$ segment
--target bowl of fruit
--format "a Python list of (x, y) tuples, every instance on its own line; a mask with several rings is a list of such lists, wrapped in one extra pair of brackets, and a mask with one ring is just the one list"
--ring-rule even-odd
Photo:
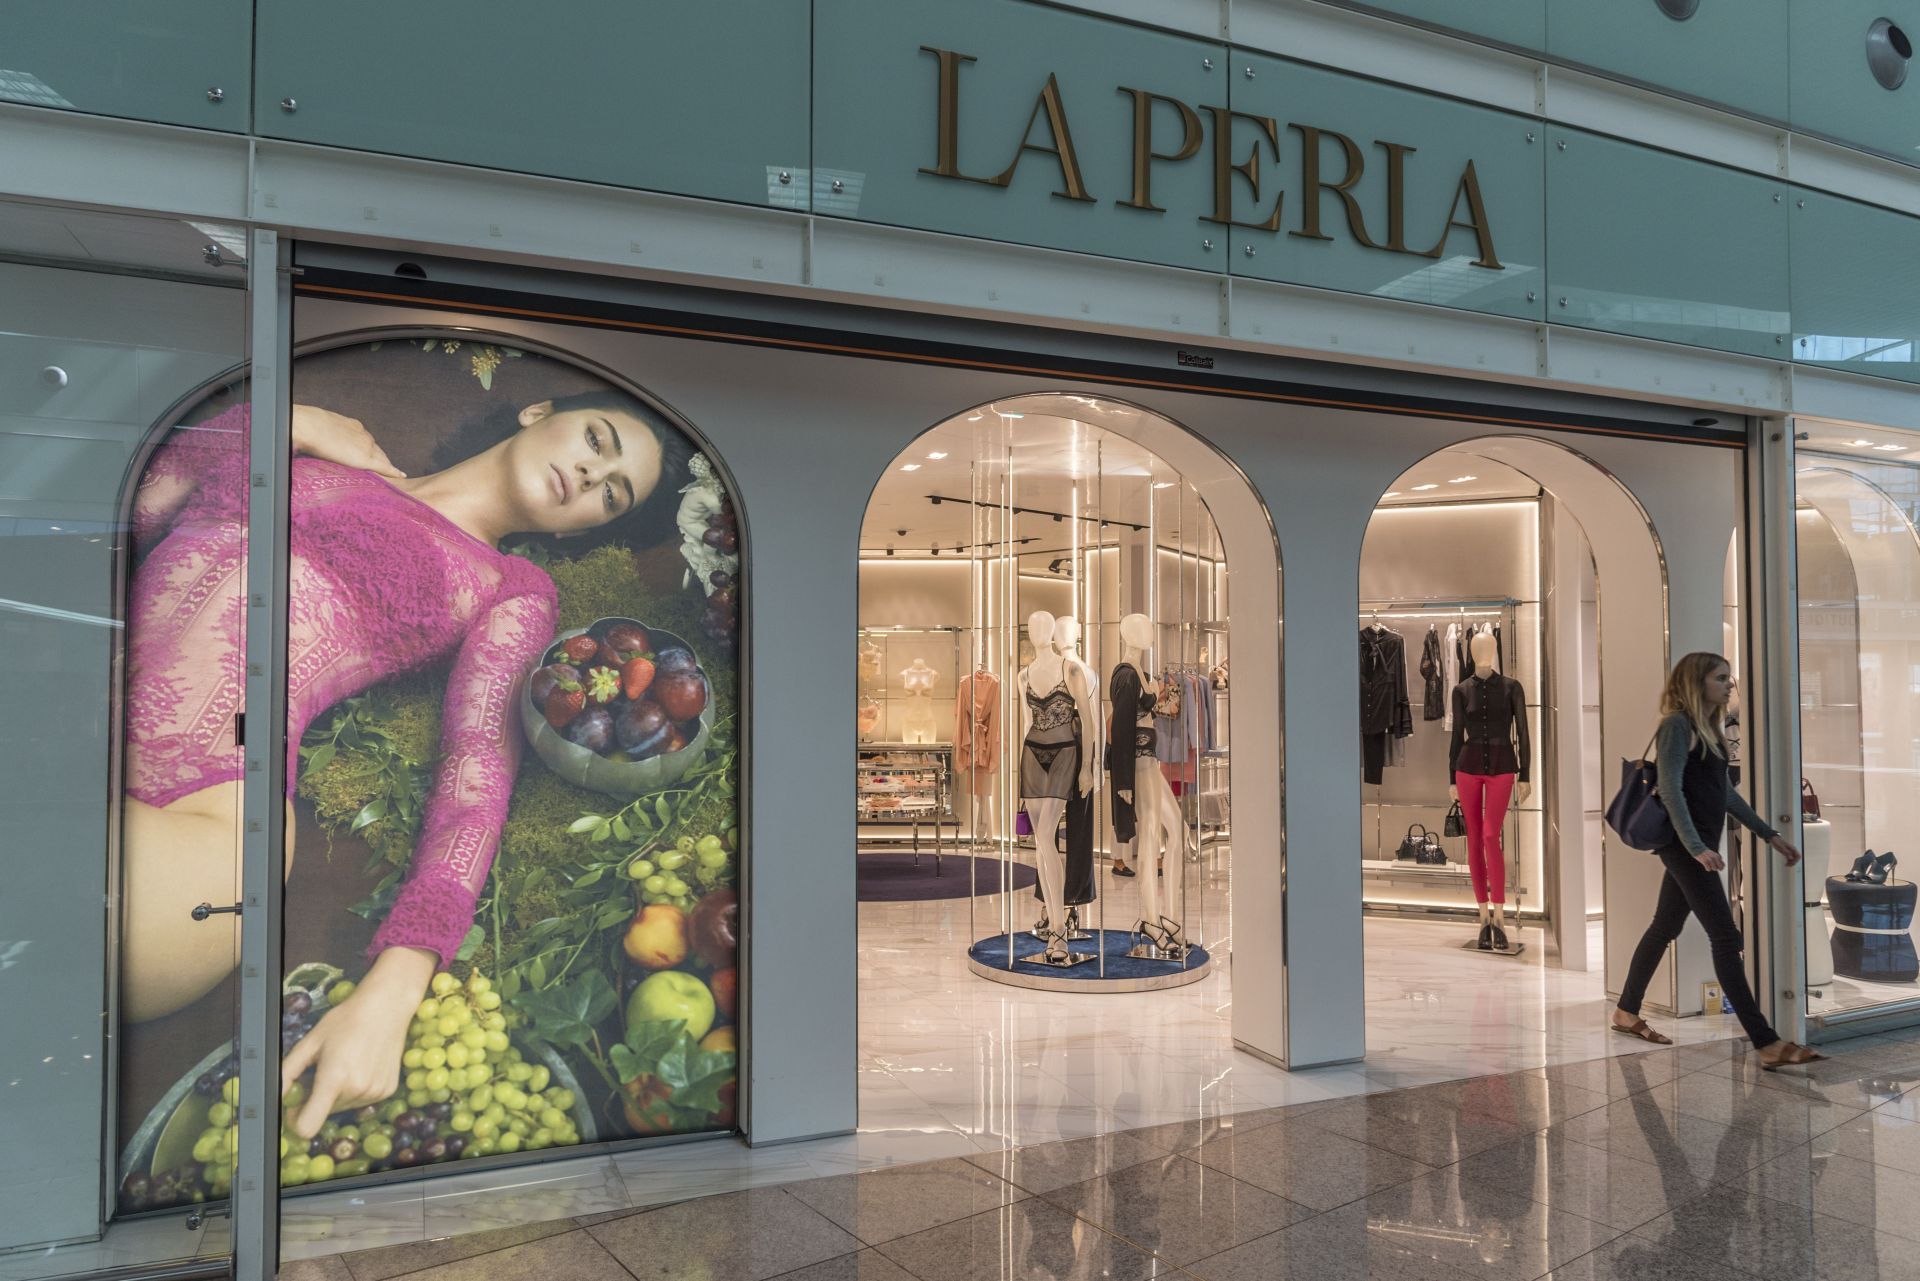
[(706, 756), (713, 719), (711, 685), (692, 647), (677, 635), (627, 618), (609, 617), (556, 637), (530, 675), (521, 705), (522, 725), (535, 752), (555, 773), (572, 784), (627, 800), (672, 786)]
[[(397, 1092), (379, 1103), (333, 1113), (314, 1137), (303, 1142), (290, 1127), (306, 1099), (307, 1081), (295, 1081), (283, 1099), (280, 1186), (319, 1183), (463, 1159), (595, 1142), (598, 1136), (592, 1111), (564, 1060), (545, 1046), (526, 1051), (514, 1041), (499, 995), (478, 971), (463, 981), (445, 972), (437, 973), (409, 1028)], [(214, 1052), (181, 1079), (153, 1111), (122, 1154), (122, 1212), (132, 1212), (225, 1198), (230, 1192), (238, 1146), (238, 1055), (230, 1044)], [(335, 966), (305, 965), (289, 975), (283, 989), (282, 1054), (291, 1049), (332, 1005), (349, 998), (354, 987)]]

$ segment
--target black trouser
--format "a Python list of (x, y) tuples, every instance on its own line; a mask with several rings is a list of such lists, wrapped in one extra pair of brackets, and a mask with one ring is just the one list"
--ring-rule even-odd
[(1363, 782), (1372, 785), (1383, 783), (1383, 770), (1387, 759), (1390, 731), (1381, 731), (1377, 733), (1362, 732), (1363, 764)]
[(1719, 874), (1704, 867), (1680, 845), (1672, 844), (1655, 851), (1666, 869), (1655, 912), (1634, 953), (1617, 1008), (1637, 1016), (1647, 987), (1669, 945), (1680, 935), (1689, 913), (1698, 918), (1708, 935), (1716, 975), (1745, 1032), (1757, 1049), (1772, 1044), (1780, 1038), (1759, 1010), (1742, 965), (1742, 938)]

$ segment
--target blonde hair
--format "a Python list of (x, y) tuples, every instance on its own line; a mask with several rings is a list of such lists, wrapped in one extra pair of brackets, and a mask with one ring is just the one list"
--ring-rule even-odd
[(1704, 690), (1706, 678), (1717, 668), (1730, 666), (1728, 660), (1717, 653), (1700, 651), (1687, 654), (1675, 664), (1668, 678), (1661, 698), (1660, 711), (1662, 718), (1677, 714), (1686, 717), (1691, 731), (1688, 750), (1704, 744), (1708, 750), (1725, 759), (1728, 755), (1724, 726), (1725, 705), (1708, 703)]

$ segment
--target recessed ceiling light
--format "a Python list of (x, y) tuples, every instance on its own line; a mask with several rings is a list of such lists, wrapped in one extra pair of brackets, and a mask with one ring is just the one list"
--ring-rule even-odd
[(1910, 447), (1896, 444), (1883, 444), (1874, 447), (1876, 451), (1885, 452), (1903, 452)]
[(1477, 480), (1477, 476), (1469, 474), (1449, 479), (1451, 480), (1447, 483), (1456, 484)]
[(969, 415), (966, 421), (975, 422), (982, 420), (983, 415), (977, 412)]
[(1412, 489), (1416, 492), (1421, 492), (1433, 490), (1438, 488), (1438, 483), (1427, 483), (1413, 486)]
[(1868, 447), (1873, 443), (1869, 440), (1865, 439), (1857, 439), (1847, 443), (1854, 447)]
[(943, 451), (934, 451), (927, 454), (928, 460), (939, 460), (944, 459), (949, 455)]
[(1392, 498), (1401, 496), (1401, 491), (1389, 491), (1382, 497), (1387, 498)]
[(921, 465), (918, 463), (908, 463), (901, 466), (900, 471), (910, 472), (919, 470)]
[(1176, 482), (1168, 481), (1160, 481), (1153, 484), (1152, 488), (1156, 490), (1160, 490), (1173, 487)]
[(1026, 415), (1019, 413), (1015, 413), (1004, 411), (996, 411), (1001, 417), (1009, 419), (1023, 419)]

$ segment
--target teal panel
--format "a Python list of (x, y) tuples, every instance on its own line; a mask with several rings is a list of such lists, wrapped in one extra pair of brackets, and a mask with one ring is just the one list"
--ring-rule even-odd
[[(1791, 0), (1790, 122), (1794, 128), (1884, 152), (1910, 163), (1920, 162), (1920, 69), (1899, 56), (1893, 41), (1880, 39), (1869, 41), (1876, 23), (1887, 18), (1898, 24), (1910, 48), (1920, 40), (1920, 5), (1911, 0)], [(1874, 59), (1905, 81), (1891, 91), (1875, 77)]]
[[(1551, 56), (1776, 120), (1786, 119), (1788, 96), (1788, 0), (1640, 0), (1547, 0), (1547, 50)], [(1689, 15), (1677, 21), (1669, 12)]]
[(1549, 320), (1560, 323), (1771, 358), (1785, 358), (1788, 325), (1788, 210), (1785, 185), (1672, 155), (1558, 127), (1548, 130), (1547, 195)]
[(0, 100), (233, 132), (247, 131), (251, 60), (252, 0), (61, 0), (8, 0), (0, 5)]
[(534, 11), (505, 0), (329, 0), (259, 0), (256, 130), (265, 136), (734, 201), (804, 208), (809, 78), (807, 0), (575, 0)]
[(1369, 0), (1355, 6), (1438, 26), (1532, 50), (1544, 49), (1547, 37), (1547, 0)]
[[(1229, 93), (1225, 47), (1012, 0), (817, 0), (815, 8), (815, 208), (818, 213), (1165, 264), (1224, 270), (1224, 249), (1204, 247), (1212, 233), (1199, 221), (1212, 187), (1211, 152), (1203, 140), (1186, 159), (1153, 162), (1147, 201), (1165, 212), (1121, 205), (1132, 198), (1135, 99), (1123, 86), (1172, 100), (1146, 100), (1152, 149), (1177, 155), (1197, 130), (1211, 139), (1210, 104), (1225, 109)], [(955, 95), (950, 169), (964, 178), (929, 173), (942, 167), (940, 109), (943, 59), (922, 46), (975, 59), (950, 62)], [(1047, 98), (1055, 99), (1069, 145), (1055, 153), (1020, 147), (1057, 146)], [(1002, 186), (985, 181), (1006, 174), (1017, 158), (1018, 166)], [(1077, 184), (1063, 157), (1071, 152)]]
[[(1235, 50), (1233, 108), (1244, 116), (1235, 123), (1233, 155), (1239, 162), (1260, 145), (1263, 169), (1274, 157), (1258, 117), (1274, 121), (1279, 142), (1279, 163), (1264, 172), (1257, 202), (1247, 182), (1235, 175), (1235, 218), (1257, 224), (1269, 222), (1279, 201), (1279, 231), (1234, 227), (1230, 270), (1237, 274), (1516, 317), (1540, 318), (1544, 307), (1543, 147), (1538, 121)], [(1309, 201), (1310, 137), (1317, 143), (1318, 200)], [(1348, 189), (1353, 208), (1331, 186), (1350, 177), (1357, 156), (1360, 174)], [(1479, 225), (1468, 189), (1477, 190), (1486, 219)]]
[(1868, 375), (1920, 381), (1920, 219), (1813, 191), (1796, 190), (1789, 218), (1793, 300), (1793, 360)]

